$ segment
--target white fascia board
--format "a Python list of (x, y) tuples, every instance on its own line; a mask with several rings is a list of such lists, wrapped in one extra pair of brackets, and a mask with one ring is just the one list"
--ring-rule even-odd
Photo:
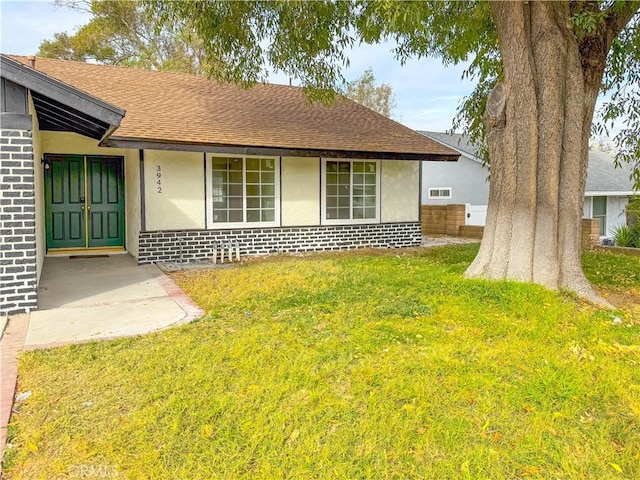
[(640, 195), (640, 192), (628, 191), (589, 191), (584, 193), (585, 197), (600, 196), (623, 196), (636, 195)]

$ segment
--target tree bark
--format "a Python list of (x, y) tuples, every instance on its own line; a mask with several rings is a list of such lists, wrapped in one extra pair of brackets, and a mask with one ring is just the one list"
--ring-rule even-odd
[(478, 255), (466, 272), (466, 276), (472, 278), (506, 279), (540, 284), (552, 289), (567, 289), (601, 306), (611, 306), (595, 292), (584, 275), (581, 265), (581, 223), (588, 157), (588, 142), (594, 110), (608, 50), (607, 42), (586, 48), (576, 39), (569, 25), (570, 14), (568, 2), (491, 2), (492, 13), (498, 33), (503, 65), (503, 81), (495, 87), (488, 100), (484, 118), (490, 161), (491, 178), (488, 213), (483, 239)]

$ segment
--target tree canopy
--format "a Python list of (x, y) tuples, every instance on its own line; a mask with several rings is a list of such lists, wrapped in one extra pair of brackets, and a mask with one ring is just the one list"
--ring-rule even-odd
[[(502, 77), (502, 64), (498, 38), (489, 1), (378, 1), (356, 0), (340, 2), (324, 1), (304, 2), (258, 1), (236, 2), (184, 2), (145, 0), (146, 7), (165, 25), (189, 21), (203, 42), (205, 57), (222, 60), (205, 71), (216, 79), (248, 85), (266, 80), (271, 70), (280, 71), (300, 80), (311, 98), (328, 101), (344, 82), (343, 72), (349, 65), (348, 49), (362, 43), (373, 44), (390, 41), (396, 58), (402, 64), (410, 58), (439, 57), (445, 65), (470, 62), (464, 76), (476, 81), (474, 92), (463, 101), (453, 124), (479, 142), (484, 136), (483, 114), (489, 92)], [(638, 17), (639, 1), (578, 1), (570, 1), (570, 17), (566, 19), (573, 34), (583, 45), (604, 40), (611, 42), (600, 91), (611, 96), (593, 128), (600, 133), (617, 118), (623, 121), (623, 129), (615, 140), (622, 153), (619, 158), (636, 164), (636, 179), (640, 186), (640, 31)]]
[(355, 80), (347, 83), (345, 94), (347, 97), (381, 114), (390, 118), (393, 116), (393, 110), (396, 106), (395, 95), (391, 86), (385, 83), (377, 84), (372, 68), (368, 68), (362, 75)]
[(44, 41), (40, 44), (38, 55), (48, 57), (79, 61), (96, 61), (106, 64), (190, 73), (201, 73), (204, 62), (204, 54), (197, 36), (187, 21), (181, 21), (161, 26), (139, 1), (123, 0), (56, 0), (57, 5), (91, 13), (92, 19), (75, 33), (61, 32), (55, 33), (53, 39)]

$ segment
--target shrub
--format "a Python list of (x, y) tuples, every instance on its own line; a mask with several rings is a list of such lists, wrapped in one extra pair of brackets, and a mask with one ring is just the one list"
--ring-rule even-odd
[(635, 226), (637, 230), (640, 229), (640, 196), (631, 196), (625, 209), (627, 217), (627, 224)]
[(640, 239), (638, 235), (637, 229), (627, 225), (622, 225), (617, 227), (613, 229), (615, 245), (621, 247), (638, 247), (638, 243), (640, 242)]

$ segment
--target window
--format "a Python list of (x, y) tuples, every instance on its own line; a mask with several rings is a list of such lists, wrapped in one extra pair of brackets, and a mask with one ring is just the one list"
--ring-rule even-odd
[(379, 173), (379, 161), (324, 160), (324, 177), (323, 188), (324, 192), (323, 219), (326, 223), (365, 223), (378, 220), (379, 216), (378, 197)]
[(600, 224), (600, 236), (607, 236), (606, 222), (607, 224), (607, 197), (603, 196), (592, 197), (592, 218), (599, 220)]
[(217, 157), (211, 156), (208, 163), (209, 179), (207, 189), (209, 198), (207, 209), (208, 224), (215, 226), (232, 226), (247, 223), (274, 225), (279, 215), (277, 197), (278, 193), (278, 178), (279, 172), (277, 158), (248, 157)]
[(452, 187), (439, 187), (437, 188), (429, 188), (428, 193), (428, 199), (452, 199)]

